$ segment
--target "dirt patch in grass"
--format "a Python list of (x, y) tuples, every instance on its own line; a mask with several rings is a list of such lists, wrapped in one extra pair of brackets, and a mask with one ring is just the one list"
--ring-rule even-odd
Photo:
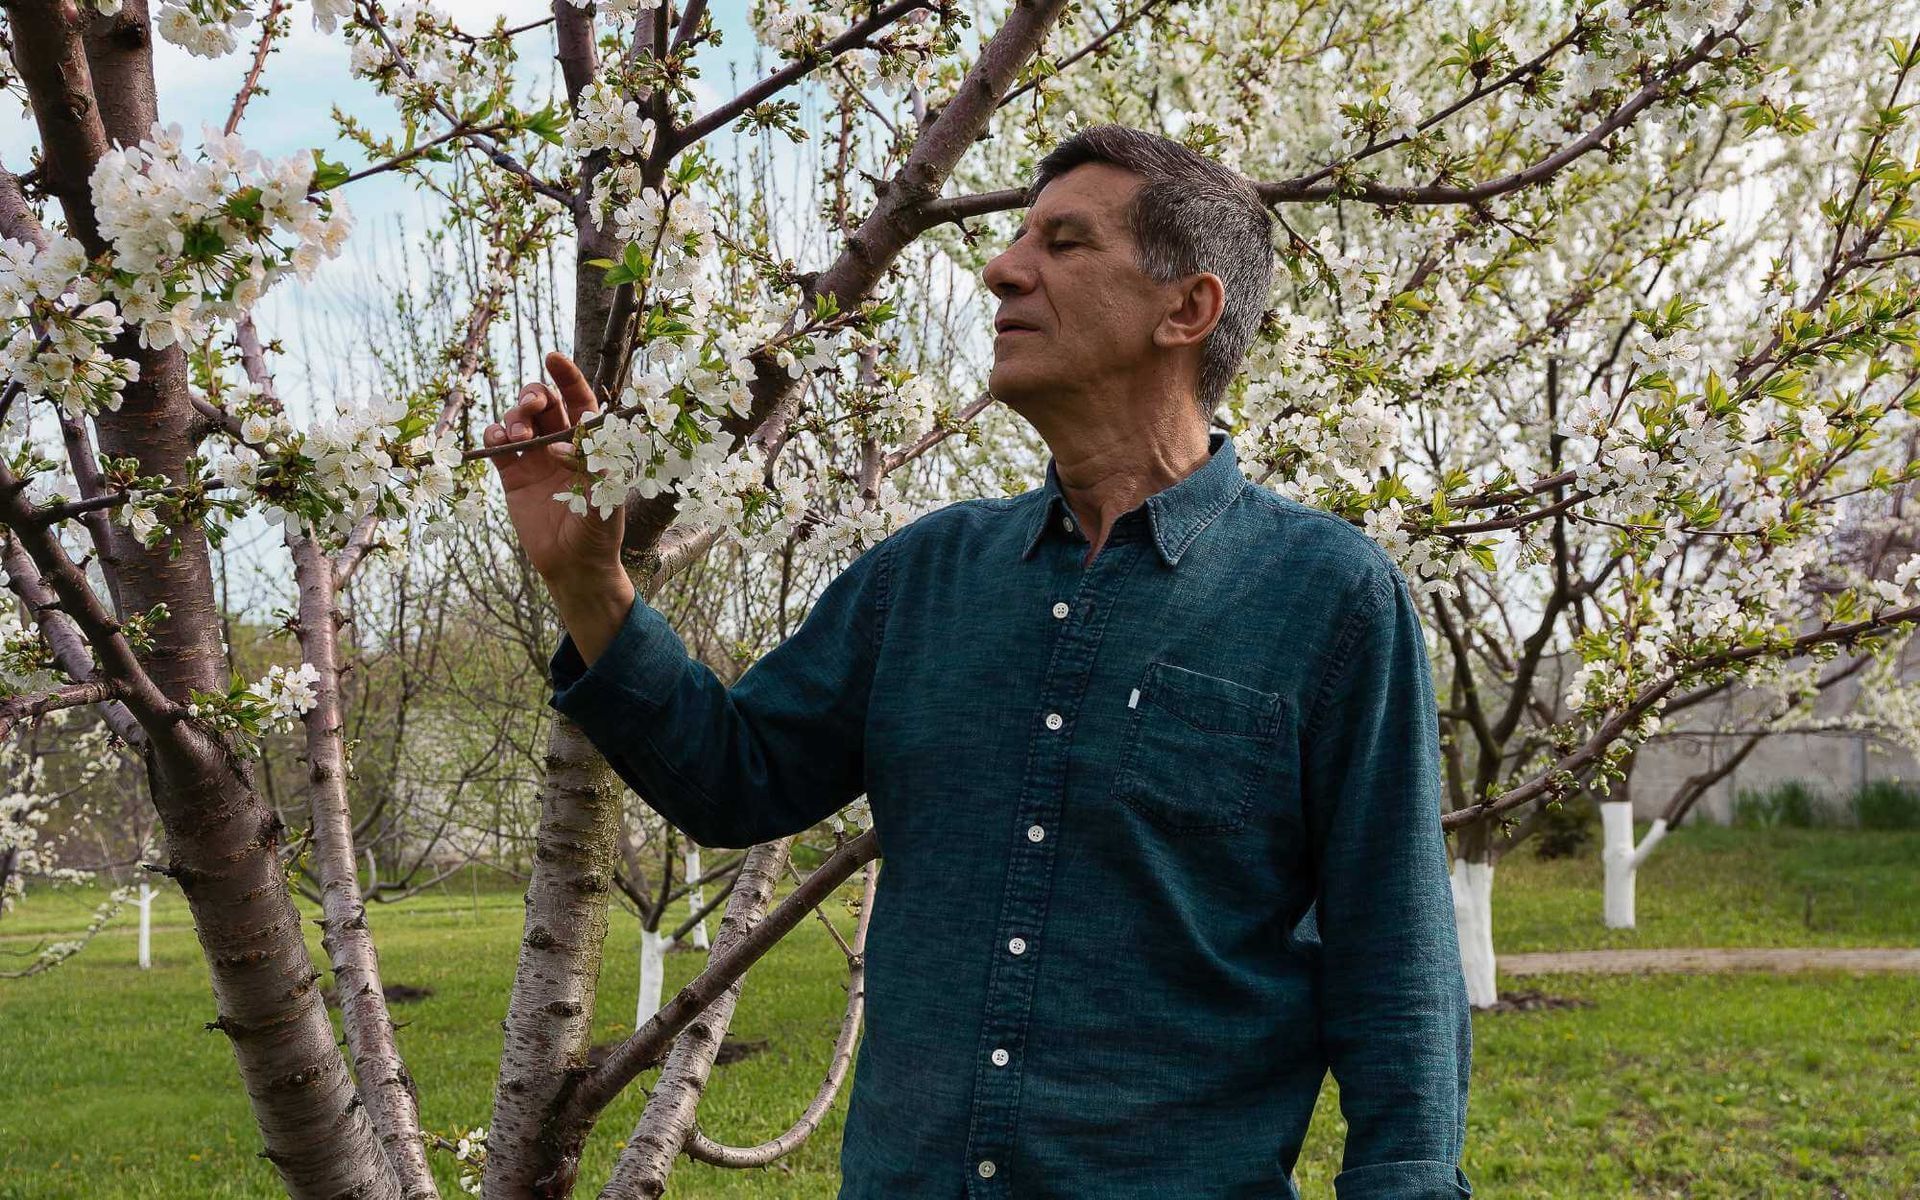
[(1528, 1012), (1544, 1010), (1583, 1008), (1594, 1007), (1595, 1001), (1586, 998), (1555, 996), (1536, 990), (1508, 991), (1500, 997), (1494, 1005), (1477, 1011), (1494, 1013), (1513, 1012)]

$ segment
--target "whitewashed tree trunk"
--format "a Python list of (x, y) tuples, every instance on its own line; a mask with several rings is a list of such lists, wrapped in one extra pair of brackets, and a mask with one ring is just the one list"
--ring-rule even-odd
[(666, 939), (658, 930), (643, 929), (640, 951), (640, 965), (636, 1015), (634, 1029), (638, 1029), (659, 1010), (663, 985)]
[(1657, 818), (1640, 844), (1636, 846), (1633, 837), (1632, 806), (1629, 801), (1607, 801), (1600, 804), (1603, 825), (1604, 919), (1608, 928), (1635, 928), (1635, 886), (1637, 869), (1665, 835), (1668, 825), (1666, 818)]
[(1491, 927), (1491, 895), (1494, 864), (1489, 860), (1474, 860), (1460, 856), (1453, 864), (1451, 882), (1463, 971), (1470, 1004), (1476, 1008), (1491, 1007), (1497, 1000), (1495, 961)]
[(138, 943), (138, 967), (143, 970), (151, 969), (151, 907), (154, 891), (150, 884), (141, 882), (139, 898), (136, 902), (139, 912)]
[[(685, 857), (686, 878), (691, 882), (699, 879), (701, 875), (701, 860), (698, 846), (689, 844)], [(705, 917), (697, 921), (693, 931), (693, 944), (699, 950), (710, 950), (710, 942)], [(695, 884), (689, 889), (689, 914), (697, 914), (704, 905), (703, 888)]]

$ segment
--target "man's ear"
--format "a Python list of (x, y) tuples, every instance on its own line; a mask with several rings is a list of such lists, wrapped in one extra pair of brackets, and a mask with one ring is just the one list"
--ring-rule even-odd
[(1186, 278), (1179, 283), (1178, 304), (1161, 321), (1153, 333), (1153, 344), (1164, 347), (1197, 345), (1207, 337), (1222, 316), (1225, 302), (1224, 285), (1218, 276), (1207, 271)]

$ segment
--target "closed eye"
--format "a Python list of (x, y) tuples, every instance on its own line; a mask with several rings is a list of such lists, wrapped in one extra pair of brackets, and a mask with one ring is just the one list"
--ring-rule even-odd
[(1066, 240), (1058, 240), (1050, 243), (1050, 248), (1057, 250), (1076, 246), (1082, 244), (1076, 241)]

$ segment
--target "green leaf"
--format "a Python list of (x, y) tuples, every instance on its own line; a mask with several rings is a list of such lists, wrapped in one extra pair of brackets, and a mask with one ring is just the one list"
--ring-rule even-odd
[(344, 164), (328, 160), (319, 149), (314, 149), (312, 153), (315, 161), (315, 169), (312, 179), (311, 188), (315, 191), (326, 191), (341, 186), (352, 174)]
[(525, 115), (522, 122), (524, 128), (548, 143), (557, 146), (562, 144), (567, 120), (554, 105), (550, 104), (538, 111)]

